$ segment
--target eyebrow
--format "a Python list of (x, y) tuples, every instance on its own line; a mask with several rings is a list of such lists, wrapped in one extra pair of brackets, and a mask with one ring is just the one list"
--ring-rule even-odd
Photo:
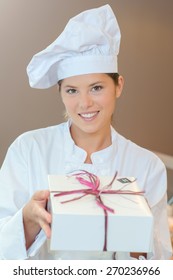
[(97, 84), (104, 83), (104, 81), (99, 81), (95, 82), (89, 85), (89, 86), (93, 86)]
[[(90, 87), (100, 83), (104, 83), (104, 81), (99, 81), (95, 82), (91, 84), (87, 85)], [(65, 85), (64, 88), (79, 88), (77, 86), (71, 85)]]
[(72, 85), (65, 85), (64, 88), (78, 88), (76, 86)]

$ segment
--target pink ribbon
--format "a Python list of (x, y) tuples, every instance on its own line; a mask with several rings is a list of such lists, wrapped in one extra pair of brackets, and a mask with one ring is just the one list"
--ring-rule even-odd
[(81, 193), (82, 195), (72, 199), (64, 201), (60, 203), (66, 203), (74, 201), (82, 198), (88, 195), (92, 195), (96, 197), (95, 198), (97, 205), (103, 209), (105, 218), (105, 233), (103, 251), (107, 251), (107, 238), (108, 218), (108, 212), (115, 213), (114, 209), (113, 209), (109, 207), (104, 204), (101, 198), (101, 194), (118, 194), (139, 195), (143, 195), (144, 191), (140, 191), (122, 190), (123, 186), (121, 189), (115, 190), (110, 189), (114, 181), (117, 176), (117, 171), (108, 185), (104, 186), (101, 190), (99, 189), (100, 183), (100, 182), (99, 178), (95, 175), (91, 173), (84, 170), (82, 170), (79, 172), (71, 175), (69, 176), (74, 176), (78, 181), (79, 183), (88, 187), (88, 189), (83, 189), (67, 191), (62, 191), (58, 193), (56, 192), (58, 191), (50, 191), (53, 193), (55, 192), (54, 196), (56, 197), (74, 194), (79, 194)]

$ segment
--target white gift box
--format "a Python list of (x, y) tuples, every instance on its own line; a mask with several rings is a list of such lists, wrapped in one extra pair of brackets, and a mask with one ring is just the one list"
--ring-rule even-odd
[[(49, 208), (52, 214), (51, 234), (50, 245), (50, 250), (79, 251), (103, 251), (103, 247), (105, 238), (105, 217), (104, 210), (96, 204), (95, 196), (91, 195), (87, 195), (79, 199), (64, 203), (61, 202), (81, 196), (81, 194), (76, 194), (64, 195), (56, 197), (55, 194), (60, 192), (83, 189), (87, 189), (89, 188), (79, 183), (74, 177), (70, 177), (63, 175), (49, 175), (50, 200)], [(153, 228), (153, 217), (146, 201), (143, 195), (127, 194), (101, 194), (101, 198), (104, 204), (110, 208), (114, 209), (114, 213), (107, 212), (108, 214), (107, 237), (107, 251), (138, 252), (152, 252)], [(134, 191), (132, 192), (140, 191), (136, 181), (129, 183), (125, 182), (129, 180), (131, 181), (135, 179), (131, 177), (121, 181), (115, 180), (111, 187), (111, 190), (116, 190), (120, 189)], [(101, 183), (99, 189), (101, 189), (109, 183), (112, 178), (104, 177), (99, 177)]]

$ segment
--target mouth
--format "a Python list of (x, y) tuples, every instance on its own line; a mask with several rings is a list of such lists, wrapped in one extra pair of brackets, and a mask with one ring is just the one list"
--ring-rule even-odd
[(95, 119), (99, 113), (99, 111), (96, 111), (94, 112), (80, 113), (78, 114), (82, 119), (86, 121), (90, 121)]

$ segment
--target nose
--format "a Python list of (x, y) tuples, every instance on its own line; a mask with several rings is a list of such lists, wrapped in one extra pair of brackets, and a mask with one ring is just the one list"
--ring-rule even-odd
[(81, 93), (80, 96), (80, 100), (79, 105), (82, 110), (83, 110), (87, 109), (93, 105), (93, 101), (92, 96), (87, 92), (83, 92), (85, 93)]

